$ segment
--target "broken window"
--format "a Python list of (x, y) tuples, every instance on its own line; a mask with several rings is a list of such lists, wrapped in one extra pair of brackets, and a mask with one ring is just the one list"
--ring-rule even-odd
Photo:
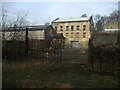
[(86, 25), (83, 25), (83, 30), (86, 30)]
[(57, 26), (55, 26), (55, 30), (57, 30)]
[(78, 24), (76, 27), (78, 31), (80, 27), (80, 26)]
[(60, 26), (60, 31), (63, 31), (63, 26)]
[(74, 26), (71, 26), (71, 31), (75, 30), (74, 29)]
[(69, 27), (70, 26), (66, 26), (66, 31), (68, 31)]
[(68, 33), (66, 33), (66, 37), (68, 37)]

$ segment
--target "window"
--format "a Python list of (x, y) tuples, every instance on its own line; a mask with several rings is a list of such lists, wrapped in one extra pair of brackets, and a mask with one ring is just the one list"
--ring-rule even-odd
[(63, 31), (63, 26), (60, 26), (60, 31)]
[(81, 37), (80, 36), (79, 32), (77, 32), (76, 35), (77, 38)]
[(72, 39), (74, 37), (74, 33), (72, 31), (71, 36)]
[(68, 31), (69, 27), (70, 26), (66, 26), (66, 31)]
[(57, 30), (57, 26), (55, 26), (55, 30)]
[(83, 30), (86, 30), (86, 25), (83, 25)]
[(75, 30), (74, 29), (74, 26), (71, 26), (71, 31)]
[(86, 38), (86, 33), (83, 33), (83, 38)]
[(76, 27), (78, 31), (80, 26), (78, 24)]
[(111, 29), (113, 29), (112, 26)]
[(66, 33), (66, 37), (68, 37), (68, 33)]

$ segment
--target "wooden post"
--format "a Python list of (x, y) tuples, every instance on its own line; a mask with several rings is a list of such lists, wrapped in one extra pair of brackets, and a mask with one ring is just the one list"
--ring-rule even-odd
[(28, 55), (28, 28), (26, 28), (26, 58)]
[[(119, 61), (120, 56), (118, 54), (117, 59), (117, 72), (118, 84), (118, 88), (120, 88), (120, 69), (119, 71), (120, 67), (120, 59)], [(118, 49), (117, 53), (120, 53), (120, 31), (118, 31), (117, 34), (117, 43)], [(120, 26), (117, 27), (120, 28)]]
[[(120, 88), (120, 59), (119, 61), (120, 56), (118, 54), (117, 61), (118, 59), (118, 64), (117, 68), (118, 68), (117, 72), (118, 82), (118, 88)], [(117, 41), (118, 49), (117, 53), (120, 53), (120, 31), (118, 31)]]
[(94, 66), (93, 53), (93, 41), (94, 37), (93, 39), (93, 33), (89, 42), (89, 57), (91, 65), (92, 71), (93, 73), (94, 71)]

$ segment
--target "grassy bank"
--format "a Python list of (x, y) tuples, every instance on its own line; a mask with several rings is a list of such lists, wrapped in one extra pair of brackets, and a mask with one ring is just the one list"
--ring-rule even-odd
[(91, 72), (90, 68), (86, 65), (74, 64), (70, 63), (66, 63), (60, 62), (60, 63), (44, 61), (26, 61), (19, 63), (20, 62), (4, 63), (3, 61), (3, 84), (3, 88), (112, 88), (117, 87), (117, 79), (115, 76), (111, 76), (106, 74), (102, 75), (99, 75), (99, 73), (91, 73)]

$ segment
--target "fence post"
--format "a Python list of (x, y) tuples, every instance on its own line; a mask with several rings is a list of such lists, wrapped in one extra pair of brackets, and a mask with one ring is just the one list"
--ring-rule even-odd
[(28, 55), (28, 28), (26, 28), (26, 58)]
[(93, 73), (94, 71), (94, 66), (93, 53), (93, 34), (91, 38), (89, 41), (89, 57), (91, 65), (92, 71)]
[[(118, 88), (120, 88), (120, 70), (119, 72), (120, 66), (120, 59), (119, 61), (120, 55), (119, 57), (120, 49), (120, 31), (118, 31), (117, 36), (117, 41), (118, 49), (117, 54), (118, 52), (117, 61), (117, 65), (118, 63), (117, 68), (117, 72), (118, 84)], [(120, 26), (119, 25), (119, 27), (120, 27)]]

